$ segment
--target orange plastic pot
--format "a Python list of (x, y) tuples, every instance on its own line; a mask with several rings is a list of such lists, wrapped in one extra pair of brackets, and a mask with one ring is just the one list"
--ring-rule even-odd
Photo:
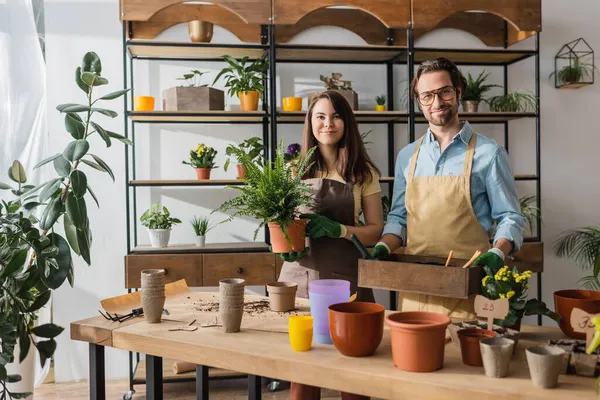
[(155, 98), (152, 96), (134, 96), (134, 107), (136, 111), (152, 111), (154, 110), (155, 102)]
[(291, 246), (285, 237), (280, 225), (274, 222), (269, 222), (268, 225), (270, 232), (271, 244), (273, 253), (288, 253), (291, 251), (301, 251), (305, 249), (305, 239), (306, 225), (308, 221), (307, 219), (297, 219), (288, 225), (286, 232), (291, 241)]
[(442, 368), (444, 363), (445, 335), (446, 328), (451, 322), (450, 318), (441, 314), (429, 312), (396, 312), (388, 315), (385, 320), (389, 327), (392, 347), (392, 355), (395, 366), (401, 370), (413, 372), (432, 372)]
[(206, 180), (210, 179), (211, 169), (209, 168), (196, 168), (197, 176), (199, 180)]
[(346, 303), (340, 303), (329, 306), (329, 318), (330, 332), (332, 339), (334, 345), (341, 354), (351, 357), (362, 357), (369, 356), (375, 353), (381, 342), (383, 334), (385, 307), (379, 304), (366, 302), (348, 302)]
[(493, 337), (497, 336), (495, 332), (487, 330), (474, 328), (466, 328), (458, 331), (457, 334), (459, 338), (463, 363), (467, 365), (476, 366), (483, 366), (482, 356), (479, 343), (481, 339)]
[(600, 292), (587, 290), (561, 290), (554, 293), (555, 312), (561, 317), (559, 325), (563, 333), (569, 337), (581, 340), (587, 339), (584, 333), (578, 333), (574, 331), (570, 324), (570, 318), (573, 308), (578, 308), (590, 314), (595, 314), (600, 313)]
[(286, 97), (282, 99), (282, 104), (284, 111), (300, 111), (302, 107), (302, 98), (300, 97)]
[(258, 91), (248, 91), (244, 92), (237, 93), (240, 100), (242, 111), (255, 111), (258, 109), (258, 105), (259, 95)]

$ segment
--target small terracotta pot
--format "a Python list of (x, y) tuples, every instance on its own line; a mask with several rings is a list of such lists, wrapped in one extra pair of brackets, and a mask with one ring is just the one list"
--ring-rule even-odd
[(288, 253), (291, 251), (301, 251), (305, 249), (305, 239), (306, 225), (308, 221), (307, 219), (300, 219), (292, 221), (286, 231), (288, 236), (291, 240), (292, 244), (290, 244), (285, 237), (281, 228), (277, 223), (271, 222), (268, 223), (272, 248), (272, 253)]
[(600, 292), (596, 291), (582, 290), (561, 290), (554, 293), (555, 312), (561, 317), (559, 325), (563, 333), (569, 337), (581, 340), (585, 340), (586, 338), (585, 334), (574, 332), (570, 324), (570, 317), (573, 308), (578, 308), (591, 314), (600, 313)]
[(557, 347), (551, 346), (535, 346), (526, 349), (526, 356), (532, 381), (536, 386), (547, 389), (556, 387), (558, 383), (558, 378), (563, 360), (563, 356), (565, 351)]
[(243, 164), (237, 164), (237, 175), (236, 179), (245, 179), (246, 177), (246, 172), (245, 168)]
[(474, 366), (483, 366), (483, 364), (479, 341), (484, 338), (496, 337), (496, 333), (492, 331), (474, 328), (465, 328), (467, 329), (462, 329), (457, 332), (460, 342), (461, 351), (463, 362), (464, 364)]
[(360, 357), (369, 356), (375, 353), (381, 342), (383, 334), (385, 307), (379, 304), (367, 302), (347, 302), (330, 305), (328, 309), (330, 332), (333, 343), (340, 353), (346, 356), (355, 357)]
[(267, 285), (267, 291), (269, 296), (270, 306), (270, 310), (278, 312), (284, 312), (296, 309), (295, 308), (295, 297), (297, 289), (297, 283), (289, 282), (273, 282), (268, 284)]
[(431, 372), (443, 368), (445, 343), (445, 332), (447, 327), (451, 322), (450, 318), (441, 314), (430, 312), (397, 312), (389, 315), (384, 319), (390, 328), (390, 333), (393, 359), (395, 366), (402, 370), (413, 372)]
[(239, 92), (238, 96), (240, 100), (241, 106), (242, 111), (255, 111), (258, 109), (258, 105), (259, 95), (258, 91), (247, 91), (245, 92)]
[(209, 168), (196, 168), (196, 169), (198, 180), (208, 180), (210, 179), (211, 169)]
[(191, 42), (203, 42), (207, 43), (211, 41), (213, 34), (214, 28), (214, 24), (210, 22), (206, 21), (193, 20), (188, 22), (188, 29)]

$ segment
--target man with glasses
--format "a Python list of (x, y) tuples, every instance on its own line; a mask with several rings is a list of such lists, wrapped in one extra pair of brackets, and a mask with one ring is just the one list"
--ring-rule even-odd
[[(499, 269), (506, 258), (517, 252), (522, 244), (526, 219), (521, 213), (513, 176), (506, 151), (494, 141), (476, 133), (468, 122), (460, 122), (458, 113), (459, 102), (467, 82), (453, 62), (444, 57), (424, 62), (420, 65), (410, 86), (411, 93), (418, 101), (429, 126), (423, 137), (401, 150), (397, 157), (392, 205), (381, 239), (370, 255), (375, 258), (391, 253), (402, 245), (406, 246), (405, 253), (426, 256), (447, 257), (451, 250), (454, 258), (470, 259), (478, 249), (483, 253), (473, 263)], [(474, 297), (465, 300), (400, 292), (398, 306), (400, 311), (429, 311), (460, 318), (474, 318)]]

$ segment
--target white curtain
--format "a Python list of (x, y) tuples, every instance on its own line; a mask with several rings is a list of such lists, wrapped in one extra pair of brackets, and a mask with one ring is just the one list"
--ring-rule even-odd
[[(38, 34), (31, 0), (0, 0), (0, 181), (8, 183), (7, 171), (10, 164), (16, 159), (20, 160), (24, 167), (28, 178), (28, 183), (37, 184), (50, 179), (48, 168), (32, 170), (37, 163), (48, 156), (48, 138), (46, 112), (46, 68)], [(31, 350), (36, 352), (36, 364), (35, 387), (42, 383), (49, 369), (49, 362), (44, 369), (40, 367), (37, 352), (32, 345)], [(51, 319), (50, 302), (39, 314), (38, 324), (48, 323)], [(11, 196), (9, 191), (1, 191), (0, 196)]]

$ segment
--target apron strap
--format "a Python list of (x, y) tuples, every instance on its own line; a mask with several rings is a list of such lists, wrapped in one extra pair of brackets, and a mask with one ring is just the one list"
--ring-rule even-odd
[(416, 165), (420, 149), (422, 143), (424, 138), (427, 135), (423, 135), (419, 140), (414, 151), (410, 164), (407, 179), (407, 183), (411, 181), (414, 177), (414, 174), (416, 169)]
[(463, 171), (463, 176), (470, 179), (471, 174), (473, 158), (474, 158), (474, 153), (476, 141), (476, 133), (473, 131), (467, 147), (467, 150), (465, 154), (465, 159)]

